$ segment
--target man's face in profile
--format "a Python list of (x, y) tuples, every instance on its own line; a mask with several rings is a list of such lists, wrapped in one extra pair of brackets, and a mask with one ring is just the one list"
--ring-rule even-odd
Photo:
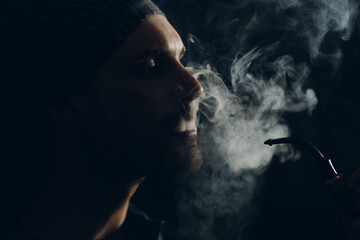
[[(26, 234), (35, 239), (101, 239), (122, 227), (128, 208), (130, 199), (144, 178), (153, 175), (189, 174), (200, 167), (202, 160), (197, 144), (196, 125), (196, 115), (202, 90), (198, 81), (185, 69), (180, 60), (185, 51), (180, 37), (163, 15), (155, 14), (159, 12), (150, 1), (116, 1), (111, 5), (112, 1), (86, 1), (72, 5), (65, 1), (32, 1), (19, 26), (21, 33), (13, 35), (26, 36), (21, 41), (14, 43), (15, 47), (22, 44), (31, 50), (29, 56), (20, 54), (13, 60), (30, 72), (31, 80), (38, 80), (33, 88), (40, 86), (36, 93), (24, 96), (36, 95), (31, 103), (41, 103), (34, 113), (40, 113), (29, 125), (39, 119), (34, 129), (41, 129), (43, 135), (36, 136), (37, 132), (31, 133), (35, 138), (33, 155), (29, 154), (21, 161), (32, 161), (44, 149), (37, 166), (46, 161), (46, 165), (39, 170), (41, 185), (24, 183), (19, 184), (20, 195), (19, 214)], [(81, 8), (93, 10), (98, 18), (86, 14), (77, 22), (71, 18), (76, 15)], [(129, 10), (129, 15), (114, 17), (111, 6), (118, 6), (115, 12), (119, 14)], [(130, 29), (148, 14), (154, 14), (144, 20), (129, 34)], [(102, 67), (98, 67), (111, 51), (113, 54)], [(47, 21), (47, 14), (53, 10), (52, 20)], [(39, 71), (39, 66), (44, 67), (44, 72)], [(109, 23), (109, 28), (104, 27), (103, 23)], [(64, 16), (63, 12), (69, 13), (70, 17)], [(21, 79), (25, 74), (15, 75)], [(117, 50), (113, 51), (113, 46), (119, 46)], [(91, 6), (97, 3), (98, 9)], [(123, 28), (116, 32), (115, 27)], [(94, 43), (103, 43), (99, 47)], [(90, 54), (84, 52), (87, 47)], [(50, 116), (52, 122), (46, 122)], [(27, 193), (34, 191), (34, 196)], [(107, 16), (111, 21), (105, 21)], [(29, 90), (24, 87), (23, 92)]]
[(202, 90), (198, 81), (185, 69), (180, 60), (185, 51), (181, 38), (163, 15), (153, 15), (143, 22), (139, 27), (134, 30), (111, 58), (99, 72), (94, 84), (95, 96), (92, 106), (91, 126), (96, 132), (103, 152), (111, 154), (111, 161), (104, 160), (101, 164), (105, 164), (110, 168), (119, 168), (118, 170), (134, 177), (157, 173), (168, 174), (188, 174), (198, 169), (202, 161), (201, 155), (197, 145), (196, 122), (196, 115)]

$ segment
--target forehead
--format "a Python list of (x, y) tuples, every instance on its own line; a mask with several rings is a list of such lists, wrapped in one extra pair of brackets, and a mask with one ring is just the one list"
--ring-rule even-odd
[(164, 16), (159, 14), (157, 15), (153, 15), (148, 18), (137, 27), (129, 36), (123, 43), (120, 47), (119, 52), (119, 57), (124, 58), (135, 57), (141, 54), (146, 51), (159, 49), (163, 49), (175, 56), (179, 56), (183, 50), (184, 46), (182, 41), (179, 35)]

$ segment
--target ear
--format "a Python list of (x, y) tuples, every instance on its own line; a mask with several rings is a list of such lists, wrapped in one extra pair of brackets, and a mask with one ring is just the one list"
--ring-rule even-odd
[(65, 106), (53, 108), (51, 111), (51, 117), (54, 124), (66, 128), (71, 128), (73, 129), (80, 128), (89, 123), (90, 102), (88, 97), (85, 95), (77, 95), (70, 98), (68, 102)]

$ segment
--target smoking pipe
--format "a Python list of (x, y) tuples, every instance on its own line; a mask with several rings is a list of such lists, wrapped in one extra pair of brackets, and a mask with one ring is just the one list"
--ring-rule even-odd
[(294, 144), (299, 145), (303, 147), (311, 153), (317, 161), (319, 170), (321, 173), (326, 184), (330, 189), (334, 197), (336, 204), (346, 217), (353, 220), (359, 217), (357, 213), (355, 208), (355, 204), (356, 200), (354, 192), (350, 190), (342, 174), (337, 171), (334, 166), (331, 160), (323, 155), (313, 144), (306, 140), (298, 138), (288, 137), (287, 138), (269, 139), (263, 143), (271, 146), (275, 144)]

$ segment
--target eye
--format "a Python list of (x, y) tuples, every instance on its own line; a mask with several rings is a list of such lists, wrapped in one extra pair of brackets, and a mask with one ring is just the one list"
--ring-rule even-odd
[(136, 65), (136, 71), (142, 75), (145, 76), (152, 76), (156, 74), (158, 72), (160, 63), (161, 62), (154, 58), (149, 58), (141, 61)]
[(152, 71), (150, 70), (156, 66), (156, 64), (155, 59), (146, 59), (142, 61), (137, 64), (137, 70), (138, 70), (145, 73), (149, 71)]

